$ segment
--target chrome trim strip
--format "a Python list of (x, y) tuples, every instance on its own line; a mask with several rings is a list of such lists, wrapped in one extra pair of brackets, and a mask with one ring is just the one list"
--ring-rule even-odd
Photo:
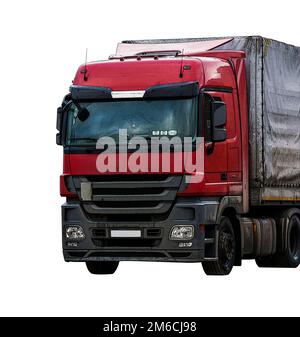
[(113, 99), (128, 98), (142, 98), (144, 96), (145, 90), (142, 90), (138, 91), (112, 91), (111, 94)]
[(111, 237), (114, 238), (126, 238), (137, 237), (141, 237), (141, 230), (111, 230)]

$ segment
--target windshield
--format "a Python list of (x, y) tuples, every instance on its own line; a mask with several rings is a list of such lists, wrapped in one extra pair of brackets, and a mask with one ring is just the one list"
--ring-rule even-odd
[(172, 137), (176, 136), (183, 137), (196, 137), (197, 113), (197, 97), (192, 98), (148, 100), (127, 100), (92, 102), (81, 102), (79, 107), (87, 109), (89, 113), (88, 118), (82, 121), (78, 118), (78, 110), (79, 106), (72, 103), (68, 115), (67, 145), (94, 145), (100, 137), (109, 136), (118, 141), (119, 129), (127, 129), (128, 137), (141, 136), (148, 138), (156, 136), (165, 136)]

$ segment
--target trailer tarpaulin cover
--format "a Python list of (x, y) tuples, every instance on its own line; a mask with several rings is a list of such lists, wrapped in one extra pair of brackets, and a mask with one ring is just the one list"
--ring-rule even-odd
[[(246, 58), (249, 99), (249, 126), (251, 187), (265, 187), (262, 197), (272, 197), (280, 199), (285, 196), (293, 198), (295, 193), (286, 195), (285, 188), (297, 187), (299, 194), (300, 178), (300, 48), (273, 40), (260, 37), (236, 37), (231, 41), (216, 49), (241, 50), (246, 51)], [(277, 192), (272, 191), (273, 186)]]

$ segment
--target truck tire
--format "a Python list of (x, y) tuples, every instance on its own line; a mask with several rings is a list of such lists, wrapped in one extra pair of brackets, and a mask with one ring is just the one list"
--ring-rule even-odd
[(268, 256), (266, 257), (259, 257), (255, 259), (255, 261), (258, 267), (263, 267), (261, 268), (268, 267), (276, 267), (276, 260), (275, 256)]
[(202, 262), (202, 266), (204, 271), (207, 275), (228, 275), (231, 271), (234, 265), (236, 253), (236, 245), (235, 236), (232, 224), (228, 217), (222, 217), (220, 224), (218, 227), (218, 261), (206, 261)]
[(119, 262), (120, 261), (87, 261), (86, 264), (88, 271), (93, 274), (113, 274), (116, 270), (118, 268)]
[(291, 268), (295, 268), (299, 265), (300, 261), (300, 217), (296, 214), (292, 214), (289, 218), (287, 232), (286, 247), (284, 251), (268, 257), (261, 257), (256, 259), (256, 264), (260, 267), (276, 267)]

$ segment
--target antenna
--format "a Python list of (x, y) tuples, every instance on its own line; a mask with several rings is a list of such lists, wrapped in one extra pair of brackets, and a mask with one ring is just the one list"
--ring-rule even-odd
[(87, 79), (87, 60), (88, 52), (88, 48), (86, 48), (85, 59), (84, 68), (85, 69), (80, 72), (84, 75), (83, 77), (84, 81), (87, 81), (88, 77)]
[(183, 76), (183, 61), (184, 49), (182, 49), (181, 56), (180, 70), (179, 77), (182, 78)]

